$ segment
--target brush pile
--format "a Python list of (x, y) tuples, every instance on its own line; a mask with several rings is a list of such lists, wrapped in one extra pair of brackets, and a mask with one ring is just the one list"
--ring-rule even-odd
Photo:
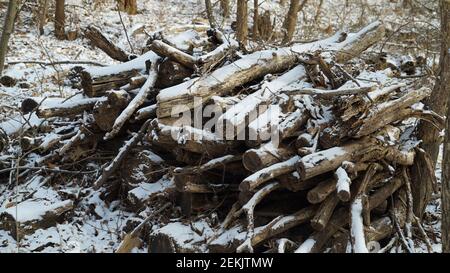
[[(443, 119), (431, 111), (423, 110), (420, 103), (432, 93), (430, 89), (418, 86), (399, 76), (417, 68), (416, 59), (391, 60), (387, 55), (365, 51), (385, 38), (385, 28), (378, 21), (355, 33), (340, 32), (326, 39), (283, 47), (254, 50), (247, 54), (241, 53), (233, 34), (196, 26), (173, 35), (161, 32), (152, 34), (145, 52), (139, 56), (129, 54), (114, 45), (95, 28), (86, 29), (84, 35), (96, 46), (121, 63), (106, 67), (74, 67), (68, 75), (68, 81), (83, 92), (67, 99), (25, 100), (22, 105), (24, 116), (35, 117), (30, 119), (18, 142), (6, 142), (13, 136), (1, 135), (0, 180), (15, 185), (39, 175), (59, 189), (63, 198), (55, 203), (32, 199), (10, 204), (8, 208), (0, 213), (2, 229), (8, 230), (16, 238), (53, 225), (62, 219), (68, 221), (83, 197), (63, 190), (65, 181), (76, 180), (87, 190), (87, 196), (97, 195), (108, 202), (123, 201), (123, 205), (139, 219), (127, 231), (117, 252), (127, 252), (144, 241), (150, 252), (269, 252), (374, 251), (396, 232), (402, 235), (400, 241), (408, 248), (412, 248), (411, 223), (420, 224), (411, 213), (412, 203), (408, 171), (417, 156), (425, 156), (417, 146), (420, 141), (414, 138), (415, 120), (422, 119), (442, 129)], [(20, 145), (23, 157), (16, 161), (7, 146)], [(155, 212), (144, 220), (138, 213), (149, 207)], [(95, 208), (86, 208), (86, 213), (95, 213)], [(17, 217), (16, 211), (28, 211)]]

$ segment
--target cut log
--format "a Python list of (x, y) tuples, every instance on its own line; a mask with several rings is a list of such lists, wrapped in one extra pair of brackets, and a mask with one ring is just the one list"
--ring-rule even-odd
[(229, 153), (237, 143), (229, 141), (220, 140), (213, 134), (204, 130), (197, 129), (190, 126), (170, 126), (162, 124), (156, 118), (152, 123), (153, 130), (148, 134), (148, 139), (159, 146), (168, 148), (169, 149), (177, 147), (196, 154), (204, 154), (210, 157), (217, 157)]
[(336, 181), (334, 178), (330, 178), (321, 182), (316, 186), (308, 192), (307, 197), (308, 201), (312, 204), (317, 204), (322, 202), (323, 201), (331, 194), (336, 190)]
[[(195, 79), (181, 85), (162, 90), (158, 96), (158, 110), (157, 114), (159, 118), (171, 116), (173, 107), (177, 105), (183, 105), (190, 109), (198, 107), (200, 102), (194, 102), (194, 97), (201, 98), (205, 101), (209, 99), (213, 95), (223, 95), (229, 93), (235, 88), (270, 73), (276, 73), (281, 72), (293, 66), (297, 61), (298, 54), (323, 50), (331, 49), (339, 51), (343, 47), (351, 47), (358, 48), (353, 53), (361, 52), (374, 43), (373, 37), (381, 37), (384, 33), (384, 27), (378, 22), (372, 24), (355, 34), (351, 35), (352, 39), (346, 40), (339, 42), (340, 35), (336, 35), (330, 38), (321, 41), (304, 44), (295, 45), (288, 48), (282, 48), (275, 51), (269, 50), (261, 51), (248, 55), (233, 63), (218, 69), (212, 73), (203, 77)], [(365, 38), (371, 38), (368, 43)]]
[(129, 55), (122, 49), (115, 45), (100, 32), (96, 27), (92, 26), (88, 26), (84, 31), (84, 37), (88, 39), (95, 47), (97, 47), (107, 54), (111, 58), (122, 62), (126, 62), (130, 60)]
[(214, 169), (217, 168), (225, 168), (227, 163), (239, 161), (243, 158), (239, 155), (227, 155), (222, 157), (211, 160), (204, 164), (200, 166), (196, 167), (192, 167), (178, 168), (174, 169), (174, 173), (179, 174), (192, 174), (204, 172), (208, 170)]
[(155, 64), (160, 58), (154, 52), (150, 51), (134, 59), (124, 63), (99, 68), (93, 67), (84, 68), (80, 67), (76, 67), (72, 70), (76, 76), (75, 81), (79, 78), (85, 95), (89, 97), (99, 97), (104, 95), (106, 91), (109, 91), (114, 89), (118, 89), (125, 85), (129, 84), (130, 80), (134, 77), (136, 77), (143, 73), (147, 70), (148, 62)]
[(351, 180), (348, 175), (344, 168), (340, 167), (336, 170), (335, 175), (337, 180), (336, 189), (338, 198), (342, 201), (346, 202), (350, 200), (350, 188)]
[(160, 88), (167, 88), (181, 83), (192, 75), (193, 70), (182, 65), (169, 59), (164, 59), (159, 67), (159, 73), (158, 78), (155, 84), (155, 87)]
[(86, 111), (92, 110), (97, 102), (102, 102), (106, 101), (106, 98), (85, 98), (87, 99), (82, 99), (64, 102), (56, 106), (46, 107), (47, 106), (42, 106), (37, 109), (36, 113), (39, 118), (64, 117), (67, 117), (81, 114)]
[(111, 130), (105, 134), (104, 140), (108, 140), (112, 138), (118, 134), (120, 130), (123, 126), (130, 118), (133, 114), (145, 101), (148, 95), (152, 90), (156, 81), (158, 73), (158, 63), (153, 63), (148, 77), (145, 83), (141, 88), (138, 93), (121, 113), (117, 118), (114, 123)]
[(330, 98), (347, 95), (363, 95), (375, 90), (375, 86), (370, 86), (372, 87), (363, 87), (347, 89), (328, 90), (309, 88), (297, 89), (299, 90), (293, 89), (283, 89), (281, 92), (291, 96), (298, 95), (308, 95), (315, 96), (319, 98)]
[[(269, 107), (267, 105), (271, 98), (273, 98), (281, 88), (290, 84), (306, 78), (306, 74), (302, 65), (299, 65), (272, 81), (263, 83), (260, 89), (246, 97), (240, 102), (232, 106), (229, 110), (219, 117), (218, 122), (217, 121), (219, 131), (225, 133), (226, 137), (230, 138), (236, 135), (240, 136), (243, 132), (246, 126), (258, 118), (258, 116), (263, 115)], [(270, 121), (270, 117), (265, 120)], [(257, 132), (253, 134), (257, 137)], [(267, 123), (262, 121), (258, 123)]]
[(313, 177), (327, 172), (336, 170), (345, 161), (351, 161), (356, 159), (360, 156), (374, 149), (375, 141), (368, 139), (355, 142), (339, 147), (332, 148), (312, 154), (306, 156), (300, 159), (297, 165), (297, 170), (302, 180), (306, 180)]
[(95, 122), (100, 129), (107, 132), (111, 130), (115, 121), (122, 111), (124, 109), (125, 109), (131, 99), (128, 93), (123, 90), (117, 91), (111, 91), (107, 93), (107, 100), (97, 102), (93, 110), (93, 114)]
[(290, 173), (295, 170), (295, 165), (299, 159), (298, 155), (288, 160), (272, 165), (261, 170), (244, 179), (241, 183), (239, 187), (241, 191), (252, 191), (264, 183), (272, 179), (284, 174)]
[(196, 67), (196, 58), (191, 55), (188, 54), (159, 40), (154, 40), (156, 41), (153, 41), (151, 46), (151, 50), (161, 56), (166, 57), (167, 57), (173, 61), (177, 62), (190, 69), (195, 69)]
[(0, 214), (0, 227), (4, 230), (9, 231), (16, 240), (20, 240), (24, 236), (32, 233), (38, 229), (45, 229), (55, 225), (59, 221), (63, 220), (63, 214), (73, 209), (73, 202), (70, 200), (63, 201), (52, 204), (46, 201), (28, 200), (8, 208)]
[[(331, 236), (336, 233), (339, 229), (348, 223), (349, 217), (347, 208), (339, 208), (333, 215), (329, 222), (329, 224), (322, 230), (313, 234), (305, 241), (300, 246), (295, 252), (298, 253), (308, 253), (310, 252), (315, 253), (319, 252), (326, 243)], [(403, 183), (402, 179), (398, 178), (394, 178), (388, 183), (384, 186), (377, 190), (374, 194), (370, 196), (369, 201), (369, 210), (370, 210), (378, 206), (382, 203), (398, 189)]]
[(250, 171), (255, 172), (259, 170), (279, 162), (286, 160), (290, 158), (294, 155), (293, 151), (287, 147), (276, 147), (270, 142), (263, 145), (257, 149), (251, 149), (245, 152), (242, 159), (243, 164), (246, 169)]
[(338, 196), (334, 193), (330, 195), (320, 204), (320, 206), (315, 215), (311, 221), (311, 225), (315, 230), (320, 231), (324, 229), (327, 225), (330, 219), (333, 214), (333, 212), (339, 202)]

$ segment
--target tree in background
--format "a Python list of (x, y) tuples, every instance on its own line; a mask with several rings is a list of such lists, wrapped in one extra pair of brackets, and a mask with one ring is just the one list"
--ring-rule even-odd
[(223, 17), (228, 18), (230, 15), (230, 1), (228, 0), (220, 0), (220, 4), (222, 12)]
[(215, 18), (214, 18), (212, 6), (211, 0), (205, 0), (205, 4), (207, 16), (210, 24), (211, 28), (215, 28), (216, 26)]
[(126, 11), (129, 15), (133, 15), (137, 14), (137, 0), (119, 0), (119, 9), (122, 11)]
[(55, 35), (57, 39), (63, 40), (66, 38), (65, 31), (65, 0), (56, 0), (55, 13), (55, 18), (54, 22), (55, 26)]
[(8, 4), (8, 6), (1, 37), (0, 40), (0, 74), (1, 76), (4, 66), (4, 64), (8, 46), (9, 39), (13, 31), (14, 27), (14, 22), (18, 12), (19, 8), (20, 0), (10, 0)]
[(307, 1), (308, 0), (303, 0), (300, 4), (300, 0), (291, 0), (289, 10), (287, 15), (283, 24), (283, 28), (285, 32), (283, 40), (283, 43), (288, 43), (293, 40), (292, 39), (294, 35), (297, 23), (298, 17), (298, 13), (302, 10), (305, 5)]
[[(433, 189), (434, 174), (430, 172), (427, 165), (429, 160), (435, 166), (437, 161), (441, 139), (439, 130), (429, 123), (421, 121), (418, 127), (417, 134), (417, 138), (423, 140), (420, 146), (425, 152), (424, 156), (418, 155), (413, 166), (411, 168), (412, 190), (414, 201), (414, 212), (417, 217), (421, 218), (430, 199)], [(425, 103), (429, 108), (440, 115), (445, 115), (447, 102), (450, 92), (448, 84), (445, 80), (448, 79), (448, 68), (450, 64), (448, 57), (448, 42), (449, 28), (448, 24), (449, 0), (440, 0), (442, 27), (441, 33), (443, 42), (440, 55), (440, 67), (437, 80), (432, 94)], [(447, 45), (443, 44), (447, 41)]]
[(44, 33), (44, 26), (46, 22), (47, 19), (48, 3), (50, 1), (46, 0), (40, 0), (39, 2), (38, 17), (39, 15), (38, 22), (38, 26), (40, 35), (43, 35)]
[(240, 45), (240, 46), (245, 48), (247, 42), (248, 30), (248, 0), (238, 0), (237, 3), (237, 22), (236, 33), (237, 39)]
[[(446, 126), (446, 132), (444, 142), (444, 156), (442, 164), (443, 168), (442, 170), (441, 193), (442, 198), (441, 202), (442, 214), (442, 221), (441, 225), (442, 233), (442, 251), (450, 254), (450, 117), (450, 103), (447, 103)], [(440, 58), (440, 72), (438, 86), (435, 90), (439, 90), (439, 94), (443, 94), (442, 97), (448, 99), (450, 91), (450, 13), (450, 0), (440, 0), (441, 24), (441, 34), (442, 36)]]

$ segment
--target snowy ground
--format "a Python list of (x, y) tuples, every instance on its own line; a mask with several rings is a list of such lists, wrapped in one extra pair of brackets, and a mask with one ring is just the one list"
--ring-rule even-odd
[[(82, 181), (69, 181), (64, 185), (49, 185), (44, 177), (37, 175), (34, 179), (16, 187), (0, 184), (0, 212), (9, 207), (13, 203), (32, 198), (38, 200), (56, 201), (81, 196), (80, 201), (76, 206), (72, 220), (27, 236), (17, 243), (8, 232), (0, 230), (0, 252), (113, 252), (121, 241), (126, 224), (135, 220), (134, 216), (120, 208), (120, 202), (106, 203), (99, 198), (98, 194), (82, 187)], [(339, 29), (356, 28), (378, 19), (382, 19), (388, 27), (401, 33), (405, 29), (419, 28), (425, 25), (436, 28), (437, 24), (434, 19), (428, 22), (401, 12), (401, 5), (390, 1), (367, 1), (371, 4), (363, 9), (358, 1), (349, 1), (350, 5), (345, 8), (344, 0), (325, 1), (320, 13), (316, 19), (317, 5), (308, 5), (299, 18), (299, 27), (296, 39), (305, 40), (329, 35)], [(52, 21), (46, 24), (44, 34), (40, 36), (35, 21), (33, 0), (22, 11), (9, 45), (9, 50), (6, 62), (27, 61), (35, 60), (48, 62), (68, 60), (90, 61), (105, 64), (111, 64), (115, 62), (101, 51), (88, 45), (87, 41), (79, 38), (72, 41), (60, 41), (54, 38)], [(5, 87), (0, 85), (0, 127), (6, 130), (14, 130), (21, 127), (24, 122), (18, 111), (21, 101), (28, 97), (69, 97), (80, 91), (70, 87), (64, 80), (68, 69), (73, 65), (53, 65), (45, 66), (33, 64), (19, 63), (12, 65), (8, 65), (4, 73), (18, 79), (21, 84), (14, 87)], [(202, 0), (139, 0), (139, 14), (134, 16), (122, 15), (135, 52), (139, 54), (147, 38), (145, 33), (150, 33), (158, 29), (197, 22), (206, 22)], [(96, 8), (88, 1), (66, 0), (68, 16), (66, 30), (80, 29), (92, 24), (100, 28), (102, 32), (124, 49), (131, 52), (117, 12), (113, 9), (114, 1), (108, 1)], [(439, 252), (440, 204), (438, 198), (428, 206), (425, 227), (432, 234), (436, 234), (436, 238), (431, 238), (435, 244), (434, 249)], [(276, 24), (281, 24), (287, 7), (280, 7), (277, 1), (261, 1), (263, 9), (271, 10), (275, 14)], [(429, 64), (433, 65), (436, 49), (432, 46), (425, 50), (422, 44), (417, 44), (410, 52), (414, 54), (419, 52), (427, 55)], [(410, 26), (399, 28), (406, 19), (415, 21)], [(5, 14), (6, 5), (0, 5), (0, 14)], [(88, 213), (91, 204), (95, 204), (95, 213)], [(149, 210), (142, 212), (140, 216), (145, 217)], [(66, 196), (60, 196), (63, 187)], [(145, 247), (136, 251), (147, 251)], [(436, 174), (439, 178), (440, 168)]]

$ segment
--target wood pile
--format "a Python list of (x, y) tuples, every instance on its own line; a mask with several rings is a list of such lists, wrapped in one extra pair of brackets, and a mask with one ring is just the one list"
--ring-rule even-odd
[[(137, 237), (147, 243), (150, 252), (319, 252), (324, 251), (345, 252), (348, 245), (353, 252), (371, 252), (376, 244), (398, 232), (406, 246), (410, 248), (411, 204), (408, 168), (413, 164), (416, 153), (422, 153), (414, 136), (415, 119), (423, 119), (442, 129), (443, 119), (435, 113), (422, 109), (418, 103), (430, 95), (431, 90), (393, 77), (391, 69), (378, 70), (362, 58), (366, 50), (384, 38), (384, 26), (377, 21), (355, 33), (340, 32), (331, 37), (313, 42), (263, 50), (244, 55), (238, 52), (238, 45), (231, 34), (209, 29), (205, 38), (200, 31), (194, 35), (178, 34), (188, 39), (170, 39), (163, 31), (153, 34), (144, 53), (139, 56), (133, 56), (116, 47), (96, 29), (85, 30), (85, 36), (95, 45), (122, 63), (106, 67), (75, 67), (68, 77), (74, 86), (82, 89), (83, 94), (54, 105), (37, 102), (34, 110), (37, 116), (46, 121), (30, 135), (24, 135), (20, 144), (23, 150), (37, 152), (43, 156), (32, 167), (49, 174), (90, 176), (87, 186), (100, 193), (104, 200), (119, 200), (125, 195), (129, 210), (138, 212), (148, 205), (161, 209), (157, 213), (166, 213), (167, 219), (146, 233), (140, 232), (146, 220), (125, 238), (118, 252), (126, 252), (136, 245)], [(105, 152), (113, 153), (113, 160), (90, 159), (85, 161), (96, 161), (101, 168), (90, 169), (83, 159)], [(57, 212), (48, 214), (51, 219), (69, 210), (76, 204), (64, 202), (61, 207), (53, 206)], [(47, 218), (44, 212), (39, 221), (34, 221), (26, 231), (34, 229)], [(14, 220), (4, 222), (4, 229), (15, 230)], [(9, 175), (16, 168), (6, 166), (0, 175)], [(11, 215), (4, 214), (2, 219), (13, 219)], [(32, 168), (20, 178), (32, 174)]]

